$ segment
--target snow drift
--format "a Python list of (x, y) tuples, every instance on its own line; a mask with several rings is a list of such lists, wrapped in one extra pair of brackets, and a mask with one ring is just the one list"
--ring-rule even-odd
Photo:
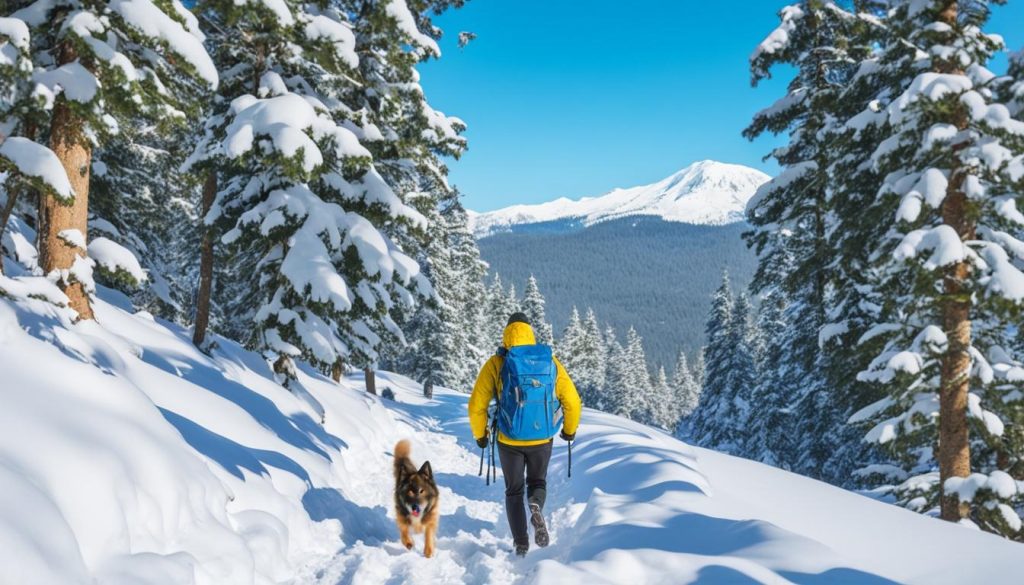
[[(44, 278), (0, 276), (0, 369), (4, 374), (0, 400), (0, 565), (0, 582), (42, 584), (440, 583), (679, 583), (683, 582), (914, 583), (1005, 582), (1024, 572), (1022, 546), (993, 536), (921, 516), (773, 468), (688, 446), (660, 432), (607, 414), (585, 410), (570, 481), (566, 476), (565, 445), (558, 440), (549, 475), (549, 519), (554, 544), (518, 560), (511, 555), (500, 486), (486, 486), (477, 474), (481, 460), (468, 431), (465, 395), (440, 389), (427, 401), (412, 380), (381, 372), (377, 386), (395, 392), (395, 402), (364, 394), (359, 375), (347, 376), (340, 386), (308, 370), (298, 374), (303, 392), (292, 393), (277, 384), (263, 359), (222, 338), (210, 357), (191, 346), (186, 332), (143, 313), (132, 313), (121, 296), (101, 289), (96, 322), (71, 323), (69, 312), (41, 299), (60, 300), (60, 293)], [(403, 436), (412, 439), (414, 461), (430, 460), (442, 489), (442, 518), (437, 558), (427, 559), (400, 546), (392, 518), (389, 449)]]

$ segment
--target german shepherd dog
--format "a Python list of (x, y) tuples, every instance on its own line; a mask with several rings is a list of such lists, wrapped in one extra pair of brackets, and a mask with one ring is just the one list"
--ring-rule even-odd
[(400, 533), (402, 545), (411, 550), (414, 544), (410, 534), (410, 530), (414, 533), (425, 533), (424, 555), (428, 558), (434, 556), (436, 533), (439, 522), (439, 494), (429, 461), (424, 463), (418, 470), (409, 457), (411, 446), (409, 440), (400, 440), (394, 448), (395, 503), (396, 521)]

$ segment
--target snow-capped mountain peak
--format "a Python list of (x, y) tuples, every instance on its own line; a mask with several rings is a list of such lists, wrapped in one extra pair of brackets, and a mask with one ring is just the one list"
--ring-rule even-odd
[(564, 220), (576, 221), (584, 227), (608, 220), (628, 216), (656, 216), (668, 221), (707, 225), (720, 225), (742, 221), (747, 202), (761, 185), (771, 178), (765, 173), (745, 166), (706, 160), (695, 163), (653, 184), (629, 188), (617, 188), (601, 196), (572, 200), (564, 197), (542, 204), (513, 206), (485, 213), (470, 213), (471, 227), (478, 238), (509, 230), (516, 226)]

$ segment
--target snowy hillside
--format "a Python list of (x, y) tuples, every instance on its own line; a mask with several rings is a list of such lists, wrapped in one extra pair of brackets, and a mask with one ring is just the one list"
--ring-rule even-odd
[[(0, 278), (0, 286), (9, 296), (0, 300), (0, 371), (4, 372), (0, 414), (0, 583), (59, 584), (428, 583), (786, 583), (1007, 583), (1024, 573), (1022, 545), (925, 517), (772, 468), (688, 446), (655, 430), (609, 415), (586, 410), (574, 455), (572, 480), (566, 478), (566, 446), (558, 440), (550, 471), (549, 504), (553, 544), (518, 561), (510, 554), (500, 486), (486, 486), (478, 476), (479, 453), (470, 438), (465, 414), (466, 396), (441, 389), (428, 401), (411, 380), (382, 372), (377, 385), (395, 390), (397, 403), (364, 394), (359, 376), (345, 378), (341, 387), (308, 371), (298, 374), (305, 393), (294, 395), (276, 384), (264, 360), (221, 338), (212, 358), (194, 350), (185, 331), (125, 310), (117, 295), (106, 291), (96, 305), (97, 321), (71, 325), (67, 312), (39, 299), (61, 295), (42, 278)], [(442, 488), (442, 513), (438, 557), (429, 560), (400, 546), (392, 519), (390, 449), (399, 438), (412, 438), (415, 461), (430, 460)]]
[(625, 189), (615, 189), (605, 195), (574, 200), (563, 198), (537, 205), (518, 205), (490, 212), (470, 214), (470, 225), (478, 238), (510, 230), (514, 226), (563, 221), (585, 227), (605, 220), (634, 215), (656, 216), (668, 221), (707, 225), (720, 225), (742, 220), (747, 203), (758, 187), (770, 179), (768, 175), (749, 167), (706, 160), (697, 162), (656, 183)]

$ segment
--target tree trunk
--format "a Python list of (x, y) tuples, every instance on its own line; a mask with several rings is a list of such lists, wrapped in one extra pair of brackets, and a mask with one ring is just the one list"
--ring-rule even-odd
[(214, 257), (213, 250), (213, 228), (205, 225), (205, 218), (213, 203), (217, 189), (217, 181), (215, 172), (210, 171), (203, 186), (202, 203), (202, 217), (204, 221), (204, 228), (201, 246), (200, 278), (197, 299), (196, 313), (194, 327), (193, 342), (195, 346), (200, 347), (204, 343), (209, 323), (212, 286)]
[[(2, 259), (3, 253), (3, 237), (7, 225), (15, 207), (23, 186), (19, 186), (8, 189), (7, 194), (8, 199), (0, 215), (0, 275), (3, 275), (3, 263)], [(27, 124), (25, 130), (24, 137), (35, 140), (35, 128), (33, 124)], [(0, 135), (0, 143), (7, 138)]]
[[(970, 295), (962, 286), (971, 273), (970, 263), (964, 261), (951, 266), (944, 277), (945, 297), (941, 304), (943, 328), (948, 340), (948, 349), (941, 359), (940, 413), (939, 420), (939, 456), (940, 478), (942, 485), (951, 477), (967, 477), (970, 472), (970, 455), (967, 410), (971, 360), (969, 352), (971, 346)], [(974, 239), (974, 227), (966, 212), (966, 197), (962, 189), (963, 174), (954, 169), (954, 176), (942, 208), (944, 222), (957, 230), (963, 240)], [(969, 505), (958, 501), (957, 496), (947, 497), (943, 493), (940, 517), (956, 522), (969, 514)]]
[(344, 370), (344, 362), (339, 357), (332, 365), (331, 377), (336, 383), (340, 383)]
[(364, 369), (365, 379), (366, 391), (372, 394), (376, 395), (375, 375), (374, 368), (368, 367)]
[(433, 397), (433, 385), (432, 380), (428, 379), (423, 383), (423, 395), (429, 399)]
[[(970, 473), (970, 453), (967, 409), (970, 375), (971, 323), (970, 319), (971, 299), (969, 291), (964, 289), (964, 284), (971, 274), (971, 265), (963, 260), (947, 268), (943, 281), (944, 295), (940, 305), (943, 328), (948, 340), (948, 348), (941, 358), (940, 371), (939, 462), (941, 493), (941, 518), (956, 522), (970, 514), (970, 504), (960, 502), (957, 496), (945, 496), (945, 482), (952, 477), (967, 477)], [(953, 228), (963, 241), (976, 239), (974, 220), (970, 217), (967, 198), (963, 188), (966, 172), (954, 162), (946, 195), (941, 208), (943, 223)], [(952, 26), (956, 26), (957, 2), (949, 1), (940, 14), (940, 20)], [(953, 122), (961, 131), (967, 127), (967, 113), (961, 104), (953, 114)], [(938, 67), (942, 73), (964, 74), (955, 65)], [(955, 151), (964, 149), (964, 143), (952, 146)]]
[(5, 229), (13, 210), (20, 192), (20, 188), (16, 187), (7, 190), (7, 201), (0, 215), (0, 275), (3, 275), (3, 237)]
[[(75, 196), (72, 204), (64, 204), (50, 194), (40, 194), (39, 241), (39, 263), (45, 275), (57, 271), (66, 274), (77, 260), (86, 256), (86, 250), (69, 243), (58, 234), (65, 230), (78, 230), (87, 242), (88, 201), (91, 157), (91, 149), (83, 131), (83, 123), (68, 106), (66, 97), (60, 96), (55, 103), (51, 120), (50, 146), (65, 169)], [(82, 283), (67, 275), (60, 278), (57, 283), (69, 299), (69, 306), (78, 313), (79, 319), (94, 319), (88, 295)], [(75, 51), (69, 44), (65, 44), (60, 51), (59, 66), (76, 60)]]

